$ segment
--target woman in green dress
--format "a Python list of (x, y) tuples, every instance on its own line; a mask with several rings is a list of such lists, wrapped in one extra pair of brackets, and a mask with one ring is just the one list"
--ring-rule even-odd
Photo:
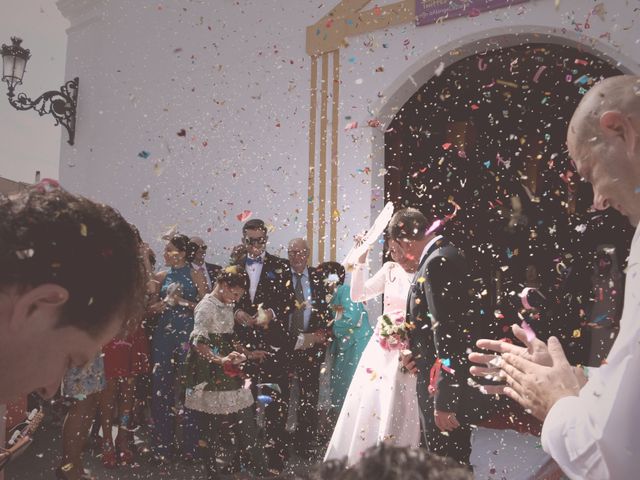
[(241, 450), (248, 450), (251, 468), (254, 474), (261, 476), (266, 473), (262, 449), (256, 445), (257, 431), (254, 415), (254, 399), (250, 389), (245, 388), (244, 376), (240, 366), (248, 360), (261, 361), (267, 353), (262, 351), (247, 351), (235, 342), (233, 310), (234, 303), (243, 295), (248, 285), (246, 273), (240, 267), (232, 266), (225, 269), (218, 275), (213, 292), (205, 296), (195, 309), (194, 329), (190, 337), (191, 348), (186, 357), (186, 391), (185, 406), (196, 413), (201, 434), (208, 479), (219, 479), (216, 467), (217, 452), (230, 449), (230, 442), (223, 439), (231, 435), (236, 439), (232, 459), (225, 473), (236, 473)]
[(338, 262), (325, 262), (318, 267), (325, 277), (328, 292), (333, 292), (330, 304), (334, 314), (332, 326), (333, 334), (333, 340), (330, 345), (328, 353), (332, 360), (330, 379), (331, 403), (331, 408), (335, 414), (339, 413), (362, 353), (372, 334), (372, 328), (369, 322), (368, 315), (363, 303), (353, 302), (350, 295), (350, 285), (344, 284), (345, 278), (345, 269)]

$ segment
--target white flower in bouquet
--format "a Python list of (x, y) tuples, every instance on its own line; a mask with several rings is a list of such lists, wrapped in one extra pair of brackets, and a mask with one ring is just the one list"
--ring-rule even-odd
[(414, 328), (413, 324), (406, 322), (405, 313), (401, 311), (387, 312), (378, 318), (378, 337), (380, 346), (387, 350), (402, 350), (408, 347), (408, 331)]

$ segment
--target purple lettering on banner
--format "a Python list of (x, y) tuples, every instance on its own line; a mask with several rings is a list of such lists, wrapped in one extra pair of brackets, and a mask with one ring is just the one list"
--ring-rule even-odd
[(464, 16), (474, 17), (478, 15), (482, 12), (527, 2), (530, 0), (416, 0), (416, 25), (419, 26), (430, 24), (449, 19)]

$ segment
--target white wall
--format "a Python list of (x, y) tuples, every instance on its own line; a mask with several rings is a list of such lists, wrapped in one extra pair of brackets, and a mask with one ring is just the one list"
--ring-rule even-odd
[[(22, 85), (16, 88), (16, 95), (23, 92), (34, 100), (46, 91), (59, 89), (65, 81), (64, 75), (67, 38), (65, 30), (69, 23), (61, 14), (52, 0), (0, 0), (0, 44), (11, 44), (10, 36), (16, 36), (23, 39), (22, 47), (31, 50), (31, 58), (28, 62)], [(55, 121), (51, 114), (41, 117), (34, 110), (24, 111), (17, 111), (10, 105), (6, 95), (8, 91), (6, 83), (2, 82), (0, 86), (0, 143), (2, 151), (0, 158), (0, 176), (17, 181), (33, 182), (37, 170), (41, 171), (41, 178), (58, 178), (59, 168), (58, 164), (61, 140), (66, 143), (68, 137), (65, 130), (60, 126), (54, 126)]]
[[(327, 13), (336, 2), (316, 0), (222, 0), (201, 2), (142, 0), (58, 0), (59, 9), (70, 19), (66, 77), (80, 76), (79, 115), (75, 146), (61, 145), (61, 181), (68, 187), (114, 205), (141, 228), (144, 237), (154, 242), (163, 230), (177, 222), (182, 232), (202, 235), (213, 249), (213, 257), (221, 261), (228, 255), (221, 248), (233, 246), (240, 236), (237, 214), (246, 209), (275, 226), (271, 249), (277, 251), (288, 239), (306, 232), (310, 58), (305, 54), (305, 29)], [(583, 24), (592, 2), (562, 0), (557, 11), (553, 1), (537, 0), (514, 7), (422, 27), (409, 24), (349, 39), (349, 46), (341, 50), (339, 157), (340, 164), (338, 258), (346, 253), (353, 234), (369, 224), (372, 196), (380, 199), (373, 203), (373, 212), (382, 207), (381, 132), (365, 126), (344, 133), (346, 122), (357, 121), (362, 125), (379, 114), (384, 121), (428, 78), (429, 70), (441, 60), (450, 63), (461, 58), (450, 53), (463, 37), (477, 42), (466, 54), (487, 49), (486, 36), (535, 31), (590, 42), (634, 71), (640, 58), (637, 47), (638, 27), (630, 27), (634, 8), (623, 0), (607, 1), (605, 22), (592, 15), (589, 30), (574, 34), (571, 19)], [(142, 149), (152, 153), (147, 160), (137, 156)], [(140, 195), (148, 188), (150, 200), (143, 202)], [(175, 135), (182, 128), (187, 130), (186, 138)], [(370, 174), (358, 172), (366, 167), (373, 168)], [(597, 37), (608, 32), (611, 39)]]

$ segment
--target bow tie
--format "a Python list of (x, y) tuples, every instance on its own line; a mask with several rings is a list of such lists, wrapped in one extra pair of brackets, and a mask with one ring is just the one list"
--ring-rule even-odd
[(247, 266), (250, 266), (254, 264), (262, 264), (263, 262), (263, 258), (261, 257), (254, 259), (247, 256), (246, 262)]

